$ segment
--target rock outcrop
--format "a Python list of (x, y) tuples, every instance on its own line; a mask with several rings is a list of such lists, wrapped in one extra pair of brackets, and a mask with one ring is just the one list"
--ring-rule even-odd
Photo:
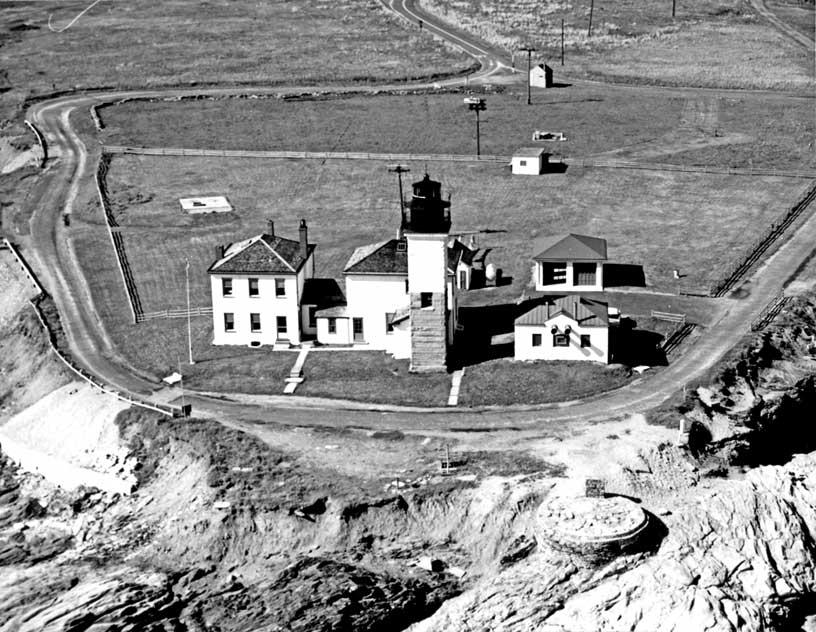
[(506, 632), (533, 630), (581, 632), (609, 631), (614, 632), (714, 632), (745, 632), (784, 629), (809, 612), (808, 598), (816, 589), (816, 455), (795, 457), (788, 465), (762, 467), (748, 473), (743, 480), (712, 481), (710, 489), (702, 489), (685, 505), (664, 519), (669, 532), (655, 555), (622, 557), (607, 566), (594, 567), (579, 556), (569, 556), (543, 548), (521, 563), (445, 604), (435, 615), (411, 628), (413, 632), (502, 630)]

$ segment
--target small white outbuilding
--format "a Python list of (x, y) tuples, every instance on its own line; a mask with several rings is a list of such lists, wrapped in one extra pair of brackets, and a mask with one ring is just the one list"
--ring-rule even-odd
[(515, 320), (514, 333), (514, 355), (516, 360), (584, 360), (605, 363), (609, 363), (609, 326), (608, 305), (603, 302), (577, 296), (565, 296), (535, 307)]
[(545, 64), (538, 64), (530, 70), (530, 85), (534, 87), (549, 88), (553, 87), (553, 72), (552, 68)]
[(513, 175), (539, 175), (545, 172), (548, 162), (549, 154), (543, 149), (535, 147), (523, 147), (514, 152), (511, 162), (511, 170)]

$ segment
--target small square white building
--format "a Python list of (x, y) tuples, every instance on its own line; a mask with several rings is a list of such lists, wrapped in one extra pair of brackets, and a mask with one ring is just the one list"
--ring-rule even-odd
[(511, 172), (515, 175), (539, 175), (545, 172), (548, 161), (549, 154), (543, 148), (529, 147), (524, 147), (515, 151), (511, 160)]
[(562, 292), (566, 291), (595, 292), (603, 291), (603, 267), (607, 257), (607, 244), (605, 239), (574, 234), (542, 237), (535, 241), (534, 270), (535, 290), (540, 291), (549, 291)]
[(608, 305), (603, 302), (576, 296), (565, 296), (535, 307), (515, 320), (514, 353), (515, 360), (582, 360), (609, 363), (609, 328)]

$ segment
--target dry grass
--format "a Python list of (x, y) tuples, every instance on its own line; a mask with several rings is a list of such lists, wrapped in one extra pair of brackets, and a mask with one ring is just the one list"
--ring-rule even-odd
[(620, 387), (632, 378), (628, 369), (589, 362), (517, 362), (509, 360), (494, 360), (467, 368), (461, 386), (459, 404), (465, 406), (530, 404), (570, 401)]
[(635, 47), (622, 47), (607, 51), (592, 51), (572, 64), (572, 68), (590, 77), (604, 78), (624, 82), (642, 82), (666, 85), (689, 85), (734, 88), (802, 90), (813, 91), (813, 56), (765, 24), (709, 24), (695, 26), (692, 30), (666, 34), (640, 43)]
[(99, 3), (63, 33), (53, 33), (46, 27), (49, 14), (56, 29), (64, 26), (88, 5), (84, 2), (29, 1), (3, 3), (0, 7), (0, 70), (0, 88), (11, 88), (0, 100), (0, 118), (15, 118), (20, 103), (29, 95), (82, 88), (233, 83), (273, 84), (283, 82), (304, 85), (331, 82), (398, 80), (465, 70), (473, 65), (472, 59), (425, 34), (407, 27), (404, 22), (386, 11), (377, 0), (296, 0), (285, 2), (250, 2), (246, 0), (171, 0), (160, 4), (147, 0)]
[[(525, 94), (500, 94), (487, 96), (488, 109), (482, 117), (481, 136), (483, 153), (506, 155), (529, 142), (533, 129), (564, 130), (569, 141), (544, 145), (550, 150), (572, 156), (609, 153), (627, 160), (647, 160), (691, 165), (786, 168), (816, 165), (813, 141), (816, 132), (811, 99), (758, 96), (671, 93), (655, 95), (630, 90), (573, 86), (567, 89), (537, 92), (532, 106), (524, 104)], [(290, 150), (443, 153), (473, 153), (475, 148), (473, 116), (463, 106), (460, 93), (371, 97), (359, 96), (316, 100), (244, 99), (193, 100), (178, 102), (132, 102), (105, 108), (102, 115), (108, 127), (102, 136), (105, 143), (149, 146), (262, 150)]]
[(814, 15), (814, 4), (810, 4), (783, 2), (766, 2), (767, 7), (779, 18), (803, 34), (812, 39), (816, 36), (816, 15)]
[[(638, 83), (643, 82), (676, 85), (794, 89), (812, 86), (812, 57), (766, 24), (759, 22), (750, 5), (742, 0), (705, 0), (698, 2), (677, 2), (677, 18), (671, 18), (671, 2), (652, 0), (621, 0), (594, 3), (592, 37), (588, 37), (589, 3), (572, 3), (555, 0), (540, 2), (536, 0), (475, 0), (427, 0), (423, 4), (427, 9), (454, 24), (510, 51), (517, 51), (521, 46), (534, 45), (537, 57), (554, 65), (560, 54), (561, 20), (565, 23), (566, 72)], [(517, 65), (524, 64), (519, 56)]]

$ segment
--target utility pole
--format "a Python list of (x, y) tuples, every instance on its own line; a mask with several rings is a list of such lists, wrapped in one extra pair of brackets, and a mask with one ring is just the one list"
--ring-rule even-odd
[(187, 260), (185, 269), (186, 275), (186, 286), (187, 308), (188, 343), (189, 360), (189, 364), (194, 364), (192, 352), (191, 329), (190, 297), (189, 272), (189, 260)]
[(564, 20), (562, 17), (561, 22), (561, 64), (563, 67), (564, 63), (565, 41), (565, 35)]
[(587, 38), (591, 37), (592, 21), (594, 6), (594, 0), (591, 0), (590, 12), (589, 17), (588, 33)]
[(531, 53), (537, 49), (530, 47), (522, 48), (519, 50), (527, 52), (528, 59), (527, 70), (527, 104), (530, 105), (531, 103), (531, 81), (530, 77), (531, 69)]
[(476, 115), (476, 134), (477, 156), (480, 156), (480, 121), (479, 112), (486, 110), (486, 104), (484, 99), (475, 97), (464, 97), (464, 103), (468, 105), (470, 111), (474, 111)]
[(407, 166), (400, 164), (393, 165), (389, 165), (387, 168), (389, 172), (398, 174), (399, 192), (400, 207), (401, 213), (401, 218), (404, 217), (404, 201), (402, 179), (401, 177), (403, 173), (407, 173), (411, 171)]
[(676, 12), (676, 0), (672, 0), (672, 18), (675, 18)]

